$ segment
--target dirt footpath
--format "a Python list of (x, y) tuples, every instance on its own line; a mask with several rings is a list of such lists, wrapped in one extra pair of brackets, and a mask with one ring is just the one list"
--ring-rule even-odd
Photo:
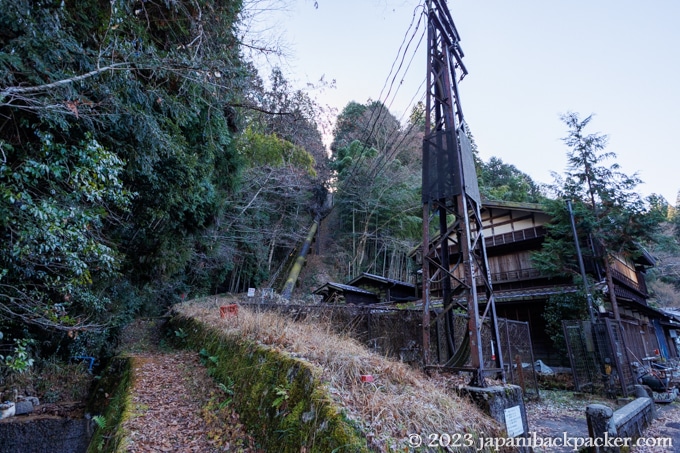
[(168, 347), (160, 347), (160, 326), (152, 322), (136, 321), (124, 331), (121, 348), (132, 359), (131, 400), (131, 412), (123, 423), (123, 427), (127, 433), (125, 451), (138, 453), (143, 452), (185, 452), (190, 453), (239, 452), (246, 453), (257, 452), (253, 438), (249, 436), (230, 404), (231, 396), (229, 388), (217, 384), (211, 377), (199, 354), (191, 351), (175, 350)]

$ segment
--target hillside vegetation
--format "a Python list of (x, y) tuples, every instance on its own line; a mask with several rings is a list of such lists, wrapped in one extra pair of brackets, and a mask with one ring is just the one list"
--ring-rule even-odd
[[(381, 100), (351, 101), (338, 113), (319, 105), (312, 93), (330, 86), (322, 80), (305, 90), (296, 88), (279, 67), (260, 75), (245, 50), (277, 53), (274, 45), (250, 46), (248, 19), (259, 13), (258, 2), (203, 0), (144, 1), (130, 0), (0, 0), (0, 392), (33, 367), (46, 371), (77, 356), (103, 363), (112, 356), (121, 328), (140, 316), (158, 316), (184, 300), (223, 293), (241, 293), (252, 287), (280, 291), (288, 269), (315, 218), (322, 221), (313, 253), (293, 295), (308, 302), (315, 301), (311, 291), (327, 281), (345, 282), (365, 271), (411, 282), (419, 270), (409, 254), (422, 238), (421, 172), (425, 106), (422, 102), (398, 119)], [(655, 305), (679, 306), (679, 209), (658, 196), (642, 200), (635, 190), (639, 178), (622, 175), (615, 164), (604, 168), (606, 136), (595, 136), (595, 149), (572, 148), (569, 173), (549, 187), (543, 186), (512, 165), (494, 157), (484, 163), (470, 134), (481, 194), (487, 199), (545, 203), (565, 225), (564, 197), (574, 198), (582, 236), (594, 234), (603, 246), (631, 254), (630, 245), (640, 242), (661, 258), (656, 270), (648, 272)], [(546, 262), (554, 271), (574, 273), (571, 239), (558, 227)], [(572, 113), (567, 145), (578, 144), (581, 130), (589, 122)], [(323, 143), (324, 134), (332, 139), (329, 149)]]
[[(261, 427), (269, 419), (261, 414), (253, 418), (251, 412), (261, 410), (264, 404), (257, 401), (279, 388), (278, 396), (291, 397), (286, 407), (280, 400), (279, 414), (274, 414), (272, 420), (292, 414), (297, 418), (301, 417), (296, 405), (307, 398), (315, 398), (312, 389), (305, 395), (297, 395), (289, 369), (305, 368), (309, 370), (323, 395), (317, 398), (329, 398), (366, 438), (371, 449), (383, 451), (407, 448), (409, 434), (418, 433), (424, 435), (439, 432), (492, 436), (501, 434), (502, 430), (496, 422), (483, 414), (468, 400), (458, 397), (454, 390), (454, 384), (443, 377), (429, 377), (403, 363), (393, 361), (369, 351), (355, 340), (335, 332), (332, 326), (316, 321), (297, 322), (272, 312), (255, 312), (240, 306), (236, 317), (220, 318), (219, 306), (240, 302), (238, 297), (211, 297), (178, 305), (173, 309), (181, 318), (194, 320), (201, 325), (198, 335), (202, 341), (196, 342), (196, 347), (205, 347), (214, 341), (212, 336), (201, 332), (205, 327), (222, 338), (220, 347), (234, 351), (255, 346), (271, 354), (281, 354), (281, 367), (265, 367), (272, 364), (254, 360), (255, 368), (240, 369), (247, 358), (223, 358), (232, 365), (214, 374), (220, 379), (231, 378), (234, 383), (234, 401), (244, 423), (251, 423), (250, 429), (253, 435), (271, 427)], [(184, 326), (187, 332), (197, 327), (179, 320), (174, 326)], [(362, 382), (361, 375), (373, 375), (374, 382)], [(259, 377), (273, 372), (278, 378)], [(217, 356), (217, 350), (211, 350), (209, 354)], [(228, 346), (233, 342), (241, 347)], [(251, 387), (260, 388), (255, 393)], [(263, 389), (261, 385), (273, 387)]]

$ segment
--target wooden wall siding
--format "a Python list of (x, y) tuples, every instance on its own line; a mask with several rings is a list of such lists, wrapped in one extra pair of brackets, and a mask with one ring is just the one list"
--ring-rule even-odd
[[(495, 282), (502, 282), (525, 281), (540, 278), (541, 276), (540, 272), (532, 266), (530, 255), (531, 251), (524, 251), (520, 250), (510, 254), (495, 256), (488, 256), (489, 270), (491, 274), (492, 284)], [(463, 271), (461, 266), (455, 269), (452, 268), (454, 277), (463, 280)], [(434, 292), (441, 290), (441, 285), (439, 281), (435, 281), (431, 283), (431, 290)], [(478, 271), (475, 277), (479, 278), (481, 275)]]
[[(504, 245), (513, 244), (519, 242), (543, 238), (546, 233), (545, 227), (540, 226), (530, 228), (511, 232), (499, 235), (492, 236), (485, 234), (485, 242), (488, 254), (493, 254), (493, 250), (490, 248)], [(449, 241), (449, 255), (452, 257), (458, 254), (459, 252), (458, 244), (451, 239)], [(535, 249), (538, 247), (532, 246), (531, 249)]]
[[(537, 226), (529, 228), (491, 236), (485, 235), (485, 242), (490, 251), (487, 255), (492, 282), (501, 282), (524, 281), (540, 278), (541, 274), (533, 266), (530, 259), (531, 251), (536, 247), (532, 246), (529, 250), (521, 248), (529, 246), (518, 244), (524, 241), (541, 239), (545, 234), (544, 226)], [(463, 280), (463, 272), (461, 267), (454, 269), (456, 256), (459, 252), (458, 244), (449, 245), (449, 253), (453, 262), (450, 267), (455, 278)], [(492, 247), (517, 244), (508, 254), (498, 250), (502, 254), (494, 256)], [(436, 293), (441, 290), (441, 283), (435, 280), (431, 284), (431, 291)], [(479, 278), (481, 274), (477, 273), (475, 277)]]
[(617, 294), (623, 297), (630, 298), (643, 304), (647, 305), (645, 298), (649, 295), (643, 273), (635, 268), (634, 264), (631, 260), (616, 256), (612, 261), (612, 275), (620, 289), (617, 289)]
[(528, 229), (544, 225), (550, 221), (550, 217), (544, 213), (518, 210), (513, 210), (494, 208), (486, 208), (482, 215), (482, 221), (485, 237), (490, 237), (509, 233), (520, 230)]
[(404, 288), (395, 288), (390, 288), (390, 294), (391, 300), (395, 301), (411, 299), (414, 299), (418, 297), (416, 293), (415, 289), (411, 290), (408, 290)]
[(365, 305), (379, 302), (377, 297), (364, 294), (354, 293), (350, 292), (346, 292), (343, 294), (344, 298), (344, 302), (348, 304)]
[[(482, 212), (483, 233), (487, 247), (509, 244), (525, 240), (535, 239), (544, 237), (546, 233), (544, 225), (550, 222), (550, 217), (544, 213), (524, 210), (512, 210), (486, 207)], [(449, 254), (453, 256), (459, 252), (459, 248), (454, 238), (449, 238)]]
[(629, 358), (633, 361), (641, 362), (643, 357), (653, 356), (656, 349), (659, 349), (659, 344), (653, 327), (646, 316), (642, 316), (640, 319), (632, 320), (622, 320), (621, 324), (623, 328), (623, 332), (628, 350)]
[(512, 254), (497, 256), (492, 256), (488, 258), (490, 272), (491, 274), (492, 284), (496, 282), (502, 282), (523, 281), (535, 279), (541, 277), (541, 273), (533, 267), (530, 257), (531, 251), (518, 251)]
[[(377, 295), (377, 299), (381, 301), (385, 301), (386, 299), (386, 291), (384, 287), (376, 284), (369, 284), (364, 282), (360, 287), (360, 288), (373, 293)], [(352, 285), (355, 286), (357, 285)]]
[(626, 288), (637, 292), (644, 296), (648, 296), (646, 286), (644, 282), (644, 277), (640, 276), (636, 276), (635, 280), (630, 279), (627, 275), (620, 273), (617, 269), (612, 269), (612, 276), (618, 285), (626, 287)]
[[(442, 284), (441, 282), (442, 278), (440, 274), (440, 277), (431, 282), (430, 287), (431, 292), (437, 295), (441, 295)], [(461, 281), (464, 281), (463, 268), (462, 266), (458, 266), (455, 270), (453, 267), (451, 269), (453, 276)], [(475, 275), (476, 273), (476, 278), (480, 278), (481, 274), (478, 268), (474, 268), (476, 269)]]
[(365, 284), (361, 286), (361, 288), (377, 294), (379, 301), (383, 302), (396, 301), (407, 299), (414, 299), (416, 296), (415, 289), (410, 291), (404, 288), (394, 287), (388, 288), (388, 285), (369, 285)]
[[(541, 274), (533, 267), (530, 259), (531, 251), (537, 248), (540, 241), (546, 234), (545, 225), (549, 222), (550, 218), (547, 214), (537, 211), (496, 207), (485, 207), (482, 212), (483, 232), (488, 254), (489, 271), (491, 275), (492, 283), (524, 282), (541, 278)], [(455, 263), (455, 258), (459, 253), (458, 244), (449, 240), (449, 254), (454, 262), (451, 266), (454, 277), (463, 280), (462, 268), (454, 269)], [(431, 289), (435, 294), (441, 291), (441, 282), (436, 279), (431, 284)]]
[(494, 274), (498, 273), (518, 270), (522, 268), (522, 263), (528, 261), (528, 253), (524, 251), (517, 251), (516, 253), (505, 255), (489, 257), (488, 259), (490, 272)]
[(637, 284), (638, 280), (638, 276), (635, 267), (634, 263), (629, 259), (624, 258), (619, 256), (614, 256), (614, 259), (612, 261), (612, 268), (625, 276), (629, 279), (633, 281)]

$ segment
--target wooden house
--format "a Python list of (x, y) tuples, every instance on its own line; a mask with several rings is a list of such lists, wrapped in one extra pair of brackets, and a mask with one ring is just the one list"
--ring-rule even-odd
[(348, 282), (348, 284), (368, 290), (378, 295), (379, 301), (394, 303), (418, 300), (419, 298), (416, 285), (411, 283), (396, 280), (365, 272)]
[(417, 288), (415, 284), (400, 281), (368, 273), (363, 273), (350, 281), (346, 284), (342, 284), (333, 282), (328, 282), (312, 293), (323, 296), (322, 303), (332, 303), (343, 302), (351, 304), (363, 305), (381, 303), (394, 303), (418, 300)]
[(312, 292), (323, 297), (321, 303), (343, 303), (359, 305), (365, 305), (378, 303), (379, 299), (376, 293), (354, 286), (333, 282), (329, 282)]
[[(553, 365), (569, 365), (565, 355), (555, 350), (545, 331), (546, 324), (543, 316), (546, 302), (551, 295), (579, 291), (570, 278), (550, 278), (533, 266), (530, 256), (532, 252), (540, 249), (546, 234), (545, 226), (551, 219), (539, 204), (508, 202), (487, 201), (482, 204), (481, 215), (489, 268), (498, 317), (529, 322), (535, 357)], [(662, 349), (672, 356), (678, 356), (674, 346), (669, 345), (673, 329), (666, 314), (647, 305), (649, 296), (644, 278), (645, 269), (654, 265), (654, 258), (645, 252), (635, 261), (616, 256), (611, 259), (611, 273), (618, 310), (624, 334), (635, 355), (647, 357)], [(609, 295), (604, 293), (605, 305), (596, 315), (602, 318), (614, 318), (614, 311)], [(587, 271), (598, 280), (604, 278), (593, 263), (586, 263)], [(457, 244), (450, 242), (449, 249), (452, 264), (457, 261), (459, 252)], [(431, 283), (431, 298), (441, 297), (441, 285)], [(592, 290), (606, 290), (606, 286), (602, 283)], [(453, 270), (454, 275), (461, 278), (460, 271)]]

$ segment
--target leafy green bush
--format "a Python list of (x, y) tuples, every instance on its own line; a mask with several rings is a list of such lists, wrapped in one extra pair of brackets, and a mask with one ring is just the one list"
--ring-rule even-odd
[(33, 344), (33, 340), (27, 339), (15, 339), (14, 341), (15, 345), (11, 355), (0, 355), (0, 366), (3, 368), (4, 374), (14, 374), (12, 373), (22, 374), (28, 371), (34, 364), (34, 358), (30, 355), (29, 346)]

